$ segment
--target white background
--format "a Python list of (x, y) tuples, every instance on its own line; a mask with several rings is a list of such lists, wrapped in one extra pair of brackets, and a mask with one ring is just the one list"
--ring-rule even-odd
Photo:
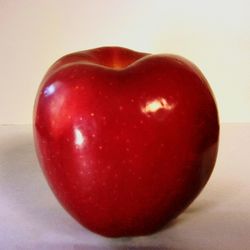
[(0, 124), (30, 124), (32, 120), (32, 112), (35, 95), (40, 82), (49, 66), (58, 58), (68, 53), (100, 46), (117, 45), (136, 50), (154, 53), (172, 53), (179, 54), (189, 59), (199, 66), (209, 81), (216, 97), (220, 114), (221, 122), (250, 122), (250, 76), (249, 72), (250, 60), (250, 28), (249, 1), (245, 0), (230, 1), (224, 0), (197, 1), (193, 0), (180, 1), (154, 0), (128, 0), (124, 1), (112, 0), (67, 0), (0, 0)]

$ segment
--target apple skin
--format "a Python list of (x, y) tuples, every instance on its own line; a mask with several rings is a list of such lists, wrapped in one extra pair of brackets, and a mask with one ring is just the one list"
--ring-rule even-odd
[(36, 149), (40, 164), (50, 186), (55, 195), (64, 208), (79, 222), (88, 229), (99, 234), (110, 237), (135, 236), (150, 234), (160, 229), (168, 222), (180, 214), (197, 196), (207, 182), (213, 170), (217, 155), (219, 131), (218, 114), (213, 94), (207, 81), (197, 67), (182, 57), (167, 54), (153, 55), (137, 52), (119, 47), (103, 47), (70, 54), (61, 58), (49, 69), (40, 86), (34, 108), (34, 136)]

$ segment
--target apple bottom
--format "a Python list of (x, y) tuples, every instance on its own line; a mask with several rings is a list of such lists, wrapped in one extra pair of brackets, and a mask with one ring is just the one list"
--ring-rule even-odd
[[(62, 192), (62, 190), (58, 190), (58, 186), (53, 186), (50, 181), (50, 185), (60, 203), (80, 224), (95, 233), (108, 237), (123, 237), (140, 236), (152, 234), (168, 226), (170, 221), (174, 219), (187, 208), (190, 203), (195, 199), (207, 182), (212, 172), (216, 157), (219, 143), (215, 143), (207, 149), (205, 153), (201, 154), (200, 159), (192, 163), (192, 167), (188, 175), (183, 176), (182, 185), (177, 186), (173, 186), (177, 181), (173, 179), (172, 187), (168, 187), (168, 183), (163, 185), (160, 180), (158, 186), (163, 189), (155, 194), (151, 192), (152, 187), (145, 188), (145, 195), (146, 199), (142, 200), (139, 196), (137, 200), (122, 200), (122, 196), (118, 197), (118, 202), (112, 201), (112, 195), (109, 201), (98, 200), (95, 195), (89, 196), (92, 198), (82, 202), (73, 198), (71, 194), (68, 198), (65, 194), (73, 192)], [(113, 205), (111, 210), (108, 203)], [(134, 190), (135, 195), (138, 193)]]
[[(117, 238), (122, 237), (129, 237), (149, 235), (155, 233), (168, 226), (172, 220), (176, 218), (190, 203), (192, 201), (187, 201), (180, 204), (178, 208), (174, 207), (171, 212), (156, 215), (151, 213), (151, 216), (143, 217), (139, 215), (133, 220), (130, 218), (121, 218), (120, 222), (114, 222), (110, 221), (106, 224), (99, 221), (98, 225), (92, 223), (96, 221), (90, 221), (81, 218), (76, 215), (71, 214), (77, 221), (81, 223), (81, 225), (93, 232), (101, 235), (107, 237)], [(196, 197), (190, 197), (189, 200), (192, 200)], [(110, 213), (110, 218), (112, 215)]]
[[(150, 213), (143, 211), (135, 217), (133, 216), (126, 217), (125, 215), (119, 219), (110, 219), (114, 215), (111, 213), (103, 216), (103, 218), (100, 222), (99, 216), (92, 218), (81, 218), (83, 217), (72, 212), (66, 208), (71, 215), (83, 226), (91, 231), (104, 236), (117, 238), (120, 237), (127, 237), (149, 235), (154, 233), (160, 230), (166, 226), (182, 212), (193, 200), (196, 197), (197, 193), (193, 194), (189, 194), (179, 202), (178, 200), (179, 204), (173, 203), (168, 206), (165, 204), (159, 205), (161, 207)], [(161, 210), (168, 210), (165, 212)]]

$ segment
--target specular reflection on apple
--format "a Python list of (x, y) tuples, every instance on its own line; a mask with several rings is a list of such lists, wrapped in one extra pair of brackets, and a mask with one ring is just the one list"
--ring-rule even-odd
[(50, 95), (54, 94), (57, 88), (60, 83), (59, 81), (56, 81), (46, 87), (43, 92), (46, 97), (50, 96)]
[(172, 104), (168, 102), (165, 98), (161, 97), (160, 97), (148, 102), (147, 101), (145, 105), (141, 107), (141, 111), (146, 114), (154, 113), (158, 111), (164, 109), (162, 110), (167, 110), (169, 111), (174, 109), (175, 105), (175, 104), (172, 103)]
[(74, 131), (75, 140), (75, 144), (77, 147), (81, 147), (82, 148), (85, 144), (85, 138), (81, 130), (77, 128), (75, 128)]

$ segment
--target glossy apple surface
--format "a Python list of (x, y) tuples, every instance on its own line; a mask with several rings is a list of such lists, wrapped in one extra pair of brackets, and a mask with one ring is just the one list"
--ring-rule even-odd
[(213, 95), (207, 81), (198, 68), (182, 57), (171, 55), (152, 55), (141, 53), (118, 47), (105, 47), (66, 55), (58, 60), (49, 70), (42, 82), (37, 95), (34, 111), (34, 134), (37, 153), (41, 166), (51, 188), (62, 205), (76, 220), (89, 229), (102, 235), (113, 237), (143, 235), (155, 232), (183, 211), (199, 193), (208, 180), (214, 166), (217, 154), (219, 129), (217, 109)]

